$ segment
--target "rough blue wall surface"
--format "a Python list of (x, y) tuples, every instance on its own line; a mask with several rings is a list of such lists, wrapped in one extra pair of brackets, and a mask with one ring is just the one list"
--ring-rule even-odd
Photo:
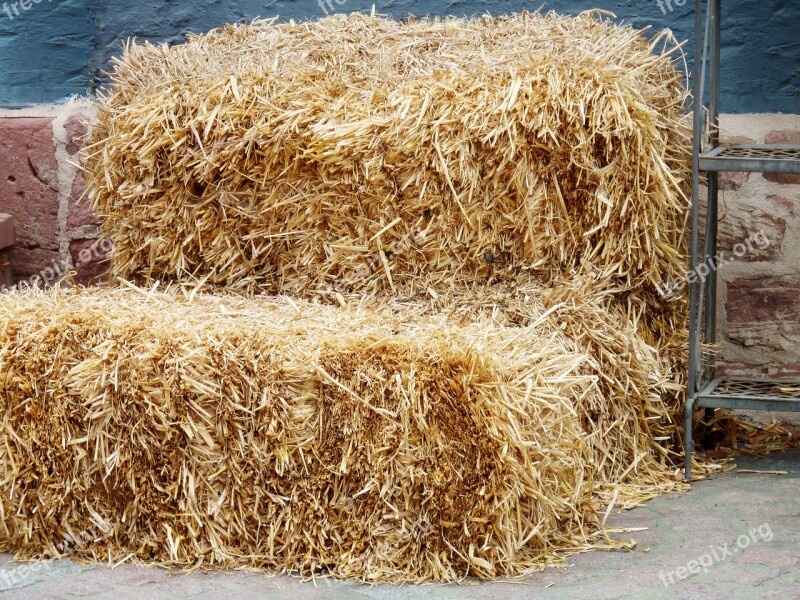
[(58, 100), (68, 94), (85, 92), (90, 79), (91, 50), (95, 33), (92, 21), (91, 0), (40, 0), (35, 4), (30, 0), (26, 0), (27, 9), (6, 2), (0, 9), (0, 104), (7, 105), (12, 104), (50, 102)]
[[(540, 8), (571, 15), (595, 7), (616, 13), (618, 19), (639, 28), (672, 29), (678, 38), (687, 41), (687, 55), (692, 56), (694, 0), (553, 0), (528, 2), (524, 0), (245, 0), (143, 0), (139, 2), (128, 0), (18, 0), (5, 3), (0, 11), (0, 106), (58, 101), (71, 94), (90, 93), (111, 56), (119, 52), (120, 42), (131, 36), (154, 41), (180, 42), (186, 32), (201, 33), (227, 22), (243, 22), (258, 16), (300, 20), (311, 19), (335, 12), (369, 11), (374, 3), (377, 12), (394, 16), (499, 14)], [(723, 3), (722, 112), (781, 112), (800, 113), (800, 2), (771, 0), (727, 0)]]

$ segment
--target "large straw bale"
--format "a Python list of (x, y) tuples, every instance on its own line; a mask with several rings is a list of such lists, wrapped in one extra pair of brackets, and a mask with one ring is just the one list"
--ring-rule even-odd
[(575, 269), (613, 276), (622, 289), (654, 288), (684, 271), (680, 251), (687, 201), (682, 191), (690, 174), (690, 130), (682, 107), (685, 93), (669, 33), (646, 39), (640, 32), (588, 13), (575, 18), (525, 13), (496, 18), (397, 21), (377, 16), (336, 16), (306, 23), (261, 21), (218, 29), (177, 46), (127, 45), (100, 103), (85, 163), (90, 200), (103, 219), (102, 230), (114, 242), (113, 272), (135, 279), (195, 278), (229, 286), (254, 287), (296, 295), (405, 288), (507, 280), (522, 271), (550, 277)]
[[(556, 550), (578, 550), (598, 544), (594, 479), (606, 469), (593, 457), (599, 444), (586, 438), (584, 410), (603, 407), (590, 356), (572, 347), (559, 319), (535, 297), (531, 303), (543, 310), (525, 326), (503, 325), (479, 314), (460, 324), (451, 309), (395, 305), (341, 308), (279, 298), (242, 298), (128, 288), (14, 292), (0, 296), (0, 414), (3, 420), (0, 453), (0, 546), (28, 557), (66, 553), (101, 561), (128, 559), (182, 566), (233, 566), (332, 574), (369, 580), (452, 580), (469, 574), (487, 578), (509, 575), (552, 561)], [(93, 543), (74, 543), (91, 530)]]

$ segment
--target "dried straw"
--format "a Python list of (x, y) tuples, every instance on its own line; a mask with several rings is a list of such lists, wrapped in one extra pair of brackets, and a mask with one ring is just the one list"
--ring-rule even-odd
[[(469, 575), (487, 578), (513, 575), (557, 560), (554, 552), (611, 544), (599, 534), (595, 477), (620, 474), (604, 462), (630, 461), (593, 429), (611, 424), (591, 411), (606, 412), (592, 358), (573, 349), (561, 327), (565, 319), (580, 319), (578, 306), (540, 307), (535, 323), (506, 327), (479, 315), (460, 325), (452, 311), (393, 304), (339, 308), (283, 298), (240, 298), (123, 287), (118, 289), (32, 291), (0, 295), (0, 406), (4, 434), (0, 454), (0, 546), (26, 556), (53, 555), (85, 530), (100, 532), (92, 543), (71, 549), (76, 557), (113, 561), (132, 556), (144, 562), (191, 567), (228, 566), (297, 571), (307, 576), (324, 572), (371, 581), (453, 580)], [(633, 414), (641, 408), (632, 402), (619, 402)], [(620, 363), (617, 378), (629, 367)]]
[(513, 279), (521, 272), (550, 276), (576, 269), (613, 277), (623, 289), (654, 289), (685, 270), (679, 251), (687, 202), (682, 191), (689, 177), (690, 131), (682, 107), (686, 93), (673, 62), (676, 47), (668, 32), (648, 38), (590, 12), (575, 18), (523, 13), (497, 18), (398, 21), (357, 14), (304, 23), (263, 21), (218, 29), (177, 46), (127, 45), (111, 76), (111, 85), (100, 101), (85, 166), (91, 203), (103, 218), (103, 232), (114, 242), (113, 272), (120, 276), (142, 280), (178, 278), (299, 295), (382, 291)]
[[(98, 560), (134, 559), (185, 567), (236, 566), (383, 581), (506, 577), (556, 561), (556, 553), (610, 545), (596, 513), (601, 503), (623, 506), (682, 485), (674, 476), (686, 338), (684, 298), (660, 296), (657, 287), (681, 274), (690, 134), (682, 106), (686, 93), (673, 61), (675, 46), (667, 33), (651, 38), (588, 13), (575, 19), (524, 13), (501, 18), (396, 21), (357, 14), (301, 23), (228, 26), (174, 47), (128, 44), (102, 97), (84, 161), (90, 200), (114, 246), (112, 272), (137, 283), (114, 289), (14, 293), (0, 298), (0, 401), (6, 434), (0, 452), (0, 543), (26, 557), (51, 552), (86, 529), (105, 531), (96, 543), (73, 548), (73, 555)], [(193, 289), (159, 291), (149, 284), (162, 279), (227, 287), (216, 296)], [(231, 290), (288, 293), (296, 298), (234, 297)]]
[(678, 488), (673, 467), (682, 460), (679, 410), (682, 402), (684, 363), (671, 353), (685, 338), (685, 331), (676, 331), (670, 336), (662, 336), (660, 345), (653, 345), (646, 340), (650, 332), (631, 308), (635, 303), (620, 303), (620, 291), (607, 281), (588, 276), (564, 280), (560, 279), (545, 287), (532, 281), (436, 291), (430, 288), (425, 296), (393, 301), (399, 310), (428, 311), (444, 314), (454, 323), (488, 320), (495, 325), (506, 327), (542, 327), (543, 314), (547, 315), (545, 322), (556, 325), (568, 349), (586, 357), (577, 371), (591, 377), (591, 391), (574, 401), (597, 471), (595, 490), (605, 502), (616, 495), (622, 506), (637, 504), (643, 497)]

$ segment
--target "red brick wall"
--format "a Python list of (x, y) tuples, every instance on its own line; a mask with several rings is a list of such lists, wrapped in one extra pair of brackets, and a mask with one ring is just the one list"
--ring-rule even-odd
[[(722, 174), (720, 198), (719, 249), (734, 259), (719, 269), (717, 309), (720, 350), (718, 361), (719, 370), (730, 375), (784, 377), (800, 377), (800, 176), (781, 174)], [(776, 115), (723, 115), (721, 126), (723, 141), (738, 143), (800, 143), (800, 115)], [(735, 245), (761, 231), (771, 241), (766, 248), (755, 247), (738, 257), (733, 255)]]
[(16, 111), (0, 111), (0, 213), (10, 213), (14, 218), (16, 243), (6, 252), (13, 282), (28, 281), (37, 277), (51, 282), (72, 269), (78, 282), (87, 283), (95, 280), (106, 269), (101, 259), (106, 254), (101, 248), (85, 251), (98, 241), (97, 221), (85, 205), (78, 202), (83, 190), (83, 179), (77, 166), (82, 136), (87, 132), (86, 125), (91, 116), (91, 107), (84, 103), (70, 103), (66, 105), (38, 107)]

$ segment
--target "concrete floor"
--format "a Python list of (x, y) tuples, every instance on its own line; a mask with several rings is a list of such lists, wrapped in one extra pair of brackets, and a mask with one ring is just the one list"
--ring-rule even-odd
[(649, 528), (623, 536), (638, 541), (635, 550), (622, 552), (592, 552), (569, 558), (570, 568), (550, 569), (514, 582), (465, 582), (460, 585), (386, 586), (366, 586), (327, 579), (303, 583), (293, 577), (224, 572), (171, 575), (162, 570), (124, 565), (113, 570), (100, 567), (84, 569), (67, 560), (40, 564), (37, 571), (22, 570), (5, 555), (0, 555), (0, 598), (9, 600), (89, 598), (122, 600), (128, 598), (207, 598), (211, 599), (268, 598), (279, 600), (343, 599), (447, 599), (542, 598), (547, 599), (686, 598), (800, 598), (800, 449), (759, 459), (739, 459), (740, 469), (789, 471), (786, 475), (729, 472), (695, 484), (691, 493), (661, 496), (641, 508), (610, 516), (608, 524), (613, 527)]

